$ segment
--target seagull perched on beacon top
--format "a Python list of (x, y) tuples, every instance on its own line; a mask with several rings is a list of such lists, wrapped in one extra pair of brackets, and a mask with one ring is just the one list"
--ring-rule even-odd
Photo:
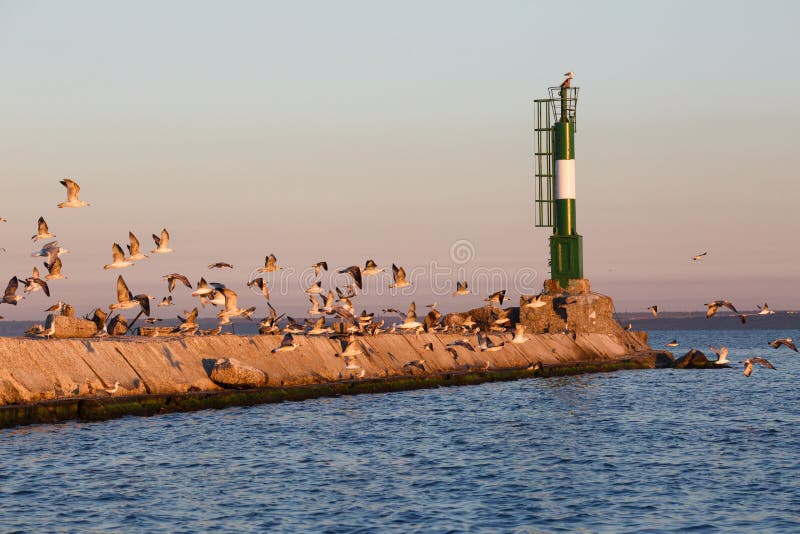
[(560, 85), (561, 88), (567, 88), (571, 87), (571, 82), (574, 77), (574, 72), (570, 71), (566, 73), (565, 74), (566, 78)]
[(174, 252), (173, 249), (168, 248), (170, 236), (166, 228), (163, 228), (160, 237), (159, 237), (153, 233), (152, 237), (157, 248), (151, 251), (151, 253), (170, 253)]
[(82, 201), (78, 199), (78, 194), (80, 190), (80, 186), (75, 182), (68, 178), (59, 181), (63, 186), (67, 188), (67, 202), (60, 203), (56, 206), (59, 208), (77, 208), (87, 206), (89, 206), (89, 203)]
[(37, 234), (30, 238), (35, 242), (41, 239), (45, 239), (57, 237), (55, 235), (50, 233), (46, 222), (44, 218), (40, 216), (38, 220), (37, 230)]

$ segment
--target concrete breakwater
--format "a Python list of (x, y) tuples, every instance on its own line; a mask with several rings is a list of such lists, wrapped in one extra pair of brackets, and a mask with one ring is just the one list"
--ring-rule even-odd
[[(471, 351), (458, 347), (458, 359), (446, 350), (446, 345), (464, 337), (453, 334), (378, 335), (359, 337), (365, 353), (357, 357), (358, 369), (346, 369), (343, 358), (335, 355), (341, 351), (340, 341), (325, 337), (295, 336), (300, 345), (295, 351), (272, 353), (282, 340), (280, 336), (238, 336), (230, 335), (165, 339), (151, 338), (57, 339), (0, 338), (0, 412), (0, 427), (37, 421), (37, 416), (19, 408), (43, 404), (89, 402), (93, 399), (136, 398), (154, 398), (173, 395), (196, 395), (203, 392), (216, 395), (215, 408), (226, 403), (219, 394), (227, 391), (209, 378), (216, 359), (233, 358), (266, 374), (268, 386), (262, 390), (289, 388), (311, 391), (331, 384), (363, 382), (395, 382), (388, 389), (409, 389), (436, 377), (450, 374), (501, 373), (528, 369), (538, 361), (546, 366), (595, 364), (598, 368), (649, 350), (644, 337), (629, 332), (610, 334), (593, 333), (573, 334), (532, 334), (527, 342), (520, 344), (506, 343), (499, 351)], [(407, 366), (407, 362), (424, 360), (424, 369)], [(106, 393), (117, 381), (120, 385), (113, 394)], [(240, 404), (242, 392), (237, 392), (238, 401), (230, 400), (230, 404)], [(397, 380), (404, 380), (407, 386), (397, 387)], [(433, 351), (424, 347), (432, 342)], [(70, 418), (69, 414), (52, 419)]]

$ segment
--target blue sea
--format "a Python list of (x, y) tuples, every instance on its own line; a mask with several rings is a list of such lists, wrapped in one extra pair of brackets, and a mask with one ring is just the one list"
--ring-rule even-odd
[(101, 422), (34, 426), (0, 430), (0, 532), (121, 532), (463, 532), (800, 532), (800, 354), (768, 347), (766, 342), (798, 331), (652, 331), (651, 346), (661, 348), (674, 338), (681, 344), (672, 350), (678, 355), (693, 347), (706, 350), (709, 345), (727, 345), (734, 363), (756, 354), (769, 358), (777, 370), (758, 367), (748, 379), (739, 365), (723, 370), (641, 370), (306, 401)]

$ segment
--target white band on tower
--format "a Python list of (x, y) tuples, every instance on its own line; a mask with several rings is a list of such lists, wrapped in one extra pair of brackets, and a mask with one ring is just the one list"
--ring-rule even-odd
[(575, 172), (575, 159), (570, 160), (555, 160), (555, 199), (576, 199)]

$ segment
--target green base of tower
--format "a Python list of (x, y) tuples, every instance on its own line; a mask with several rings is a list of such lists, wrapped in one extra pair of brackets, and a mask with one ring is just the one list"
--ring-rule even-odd
[(550, 238), (551, 279), (557, 280), (566, 288), (569, 279), (583, 279), (582, 239), (582, 236), (578, 235), (561, 236), (553, 234)]

